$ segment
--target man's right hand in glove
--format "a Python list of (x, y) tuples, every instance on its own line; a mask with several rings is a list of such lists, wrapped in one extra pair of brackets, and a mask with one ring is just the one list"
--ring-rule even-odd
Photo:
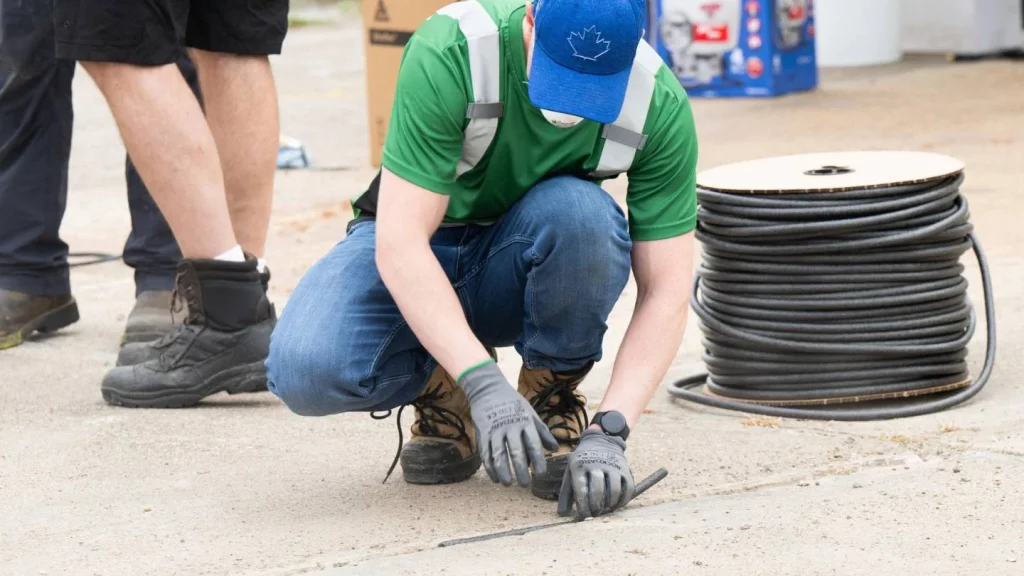
[(513, 483), (509, 460), (515, 470), (516, 479), (521, 486), (528, 486), (531, 482), (529, 467), (532, 463), (535, 473), (542, 474), (546, 472), (545, 447), (552, 451), (558, 449), (557, 441), (529, 403), (513, 388), (495, 363), (490, 361), (463, 373), (457, 382), (466, 394), (470, 404), (472, 419), (475, 426), (479, 453), (484, 467), (492, 481), (509, 487)]

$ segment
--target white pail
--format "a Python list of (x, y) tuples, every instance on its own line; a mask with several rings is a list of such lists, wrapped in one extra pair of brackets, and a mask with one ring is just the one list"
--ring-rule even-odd
[(824, 67), (869, 66), (896, 62), (903, 57), (902, 36), (902, 2), (897, 0), (814, 0), (815, 31), (818, 66)]

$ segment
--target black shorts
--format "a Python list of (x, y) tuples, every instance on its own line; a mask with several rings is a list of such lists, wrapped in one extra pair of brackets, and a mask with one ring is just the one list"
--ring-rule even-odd
[(287, 31), (289, 0), (53, 0), (56, 31), (56, 56), (62, 59), (115, 62), (142, 65), (160, 65), (173, 63), (183, 56), (185, 47), (215, 52), (243, 55), (262, 55), (279, 54)]

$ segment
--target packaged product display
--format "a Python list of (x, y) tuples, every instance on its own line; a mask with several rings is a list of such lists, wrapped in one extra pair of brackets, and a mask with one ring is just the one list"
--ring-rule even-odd
[(691, 96), (771, 96), (814, 89), (818, 84), (818, 75), (815, 51), (813, 0), (650, 0), (649, 5), (649, 19), (648, 40), (663, 57)]

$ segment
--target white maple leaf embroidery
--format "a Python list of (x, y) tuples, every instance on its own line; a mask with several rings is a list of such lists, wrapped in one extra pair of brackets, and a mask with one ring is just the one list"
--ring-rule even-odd
[(575, 32), (571, 32), (568, 40), (569, 44), (573, 51), (573, 56), (590, 61), (595, 61), (610, 50), (610, 41), (603, 39), (600, 32), (595, 31), (595, 25), (584, 29), (582, 33)]

